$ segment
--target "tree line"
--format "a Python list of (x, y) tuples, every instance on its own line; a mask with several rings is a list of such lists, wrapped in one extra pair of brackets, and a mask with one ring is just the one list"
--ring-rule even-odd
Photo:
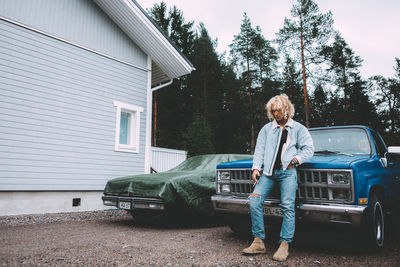
[(241, 25), (231, 44), (229, 54), (219, 54), (216, 50), (217, 41), (211, 38), (204, 24), (200, 23), (195, 29), (193, 21), (185, 21), (182, 11), (174, 7), (168, 9), (164, 1), (148, 10), (150, 16), (191, 62), (196, 69), (191, 74), (174, 80), (173, 84), (153, 94), (153, 145), (186, 150), (190, 156), (209, 153), (253, 153), (258, 132), (268, 119), (265, 107), (268, 100), (276, 94), (286, 93), (295, 105), (295, 119), (308, 127), (314, 127), (340, 125), (366, 125), (379, 131), (389, 145), (400, 145), (400, 58), (395, 58), (394, 63), (395, 77), (372, 76), (366, 80), (362, 79), (359, 69), (362, 65), (362, 60), (351, 48), (335, 28), (332, 12), (321, 13), (316, 3), (311, 0), (298, 0), (291, 10), (291, 17), (284, 20), (284, 24), (274, 40), (267, 40), (263, 35), (260, 26), (253, 26), (249, 17), (244, 13)]

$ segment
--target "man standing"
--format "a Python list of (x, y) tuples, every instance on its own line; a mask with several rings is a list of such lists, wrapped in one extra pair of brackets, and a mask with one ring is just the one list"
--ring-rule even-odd
[[(268, 116), (271, 121), (262, 128), (258, 136), (254, 156), (252, 178), (255, 184), (254, 192), (249, 197), (252, 226), (252, 232), (254, 240), (250, 247), (243, 250), (244, 254), (250, 254), (267, 253), (264, 245), (265, 233), (263, 213), (263, 205), (264, 201), (273, 187), (275, 182), (279, 184), (281, 195), (281, 208), (283, 215), (283, 220), (280, 233), (280, 247), (273, 256), (273, 259), (279, 261), (285, 261), (289, 254), (289, 244), (293, 239), (295, 228), (295, 201), (297, 185), (297, 176), (296, 167), (311, 158), (314, 151), (313, 142), (310, 134), (306, 127), (292, 119), (294, 115), (294, 107), (285, 93), (274, 97), (267, 102), (267, 108)], [(259, 174), (263, 164), (263, 175)], [(260, 177), (258, 181), (256, 177)]]

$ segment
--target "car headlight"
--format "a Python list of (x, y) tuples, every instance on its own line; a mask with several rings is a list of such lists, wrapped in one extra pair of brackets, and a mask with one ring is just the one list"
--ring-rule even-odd
[(219, 171), (218, 174), (218, 179), (219, 181), (224, 180), (229, 180), (230, 178), (230, 172), (228, 171)]
[(107, 206), (117, 206), (117, 201), (114, 199), (105, 199), (104, 201), (103, 199), (103, 204)]
[(346, 185), (350, 184), (350, 174), (348, 173), (333, 173), (331, 179), (332, 184), (342, 184)]

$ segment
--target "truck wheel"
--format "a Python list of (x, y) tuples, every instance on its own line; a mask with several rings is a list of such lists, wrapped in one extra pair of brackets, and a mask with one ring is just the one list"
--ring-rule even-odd
[(383, 208), (382, 204), (380, 200), (377, 196), (373, 196), (372, 199), (369, 209), (369, 221), (368, 226), (367, 233), (369, 237), (369, 241), (370, 247), (374, 250), (378, 250), (382, 248), (384, 244), (384, 217)]

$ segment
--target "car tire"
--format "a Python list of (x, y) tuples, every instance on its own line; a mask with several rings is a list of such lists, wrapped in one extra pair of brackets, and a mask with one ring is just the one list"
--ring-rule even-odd
[(165, 222), (166, 218), (166, 217), (164, 213), (159, 211), (139, 210), (131, 210), (130, 213), (137, 224), (145, 224), (156, 225), (162, 223), (160, 222)]
[(366, 230), (367, 232), (368, 242), (369, 248), (375, 251), (381, 250), (383, 248), (385, 235), (385, 227), (384, 212), (382, 202), (377, 195), (372, 196), (369, 208), (369, 217)]

